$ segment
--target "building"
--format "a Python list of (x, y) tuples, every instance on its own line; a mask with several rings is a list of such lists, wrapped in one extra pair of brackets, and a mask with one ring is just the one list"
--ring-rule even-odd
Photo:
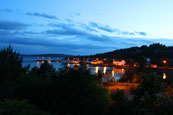
[(98, 60), (98, 58), (95, 59), (97, 60), (93, 60), (92, 59), (91, 64), (95, 65), (99, 64), (103, 64), (103, 61)]
[(124, 66), (126, 63), (126, 61), (124, 60), (119, 61), (114, 59), (113, 60), (113, 65), (120, 66)]

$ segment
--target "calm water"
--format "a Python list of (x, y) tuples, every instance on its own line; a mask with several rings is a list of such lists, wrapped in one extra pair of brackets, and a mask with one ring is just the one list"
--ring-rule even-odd
[[(121, 68), (112, 67), (100, 66), (96, 66), (87, 64), (85, 68), (90, 70), (92, 74), (94, 74), (98, 75), (100, 73), (103, 75), (102, 80), (103, 81), (111, 81), (115, 82), (123, 76), (125, 72), (125, 69)], [(46, 59), (51, 60), (49, 59), (53, 60), (55, 59), (56, 61), (57, 59), (60, 60), (64, 59), (61, 57), (45, 57), (29, 56), (25, 56), (23, 57), (23, 61), (22, 65), (25, 66), (29, 65), (30, 63), (30, 68), (31, 70), (34, 66), (39, 67), (40, 67), (41, 63), (42, 62), (36, 62), (37, 59)], [(48, 62), (53, 65), (56, 70), (57, 70), (64, 67), (64, 65), (60, 62)], [(77, 68), (81, 65), (77, 64), (67, 64), (66, 63), (67, 67), (73, 68)]]

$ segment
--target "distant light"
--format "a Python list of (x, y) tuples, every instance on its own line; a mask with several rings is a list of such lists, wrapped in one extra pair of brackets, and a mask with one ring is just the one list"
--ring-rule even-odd
[(114, 70), (112, 70), (112, 77), (114, 77)]
[(166, 73), (163, 73), (163, 79), (166, 79)]
[(99, 67), (97, 66), (96, 65), (95, 70), (96, 76), (98, 73), (98, 71)]
[(69, 62), (67, 65), (68, 69), (70, 66)]
[(86, 64), (87, 71), (89, 68), (89, 64)]
[(39, 61), (37, 61), (37, 64), (39, 64)]
[(163, 63), (166, 64), (168, 62), (165, 60), (163, 60)]
[(105, 66), (103, 71), (104, 75), (106, 75), (107, 66), (106, 68)]

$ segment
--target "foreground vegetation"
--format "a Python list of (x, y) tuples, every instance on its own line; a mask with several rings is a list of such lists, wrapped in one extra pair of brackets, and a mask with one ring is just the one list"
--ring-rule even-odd
[(29, 66), (25, 67), (22, 67), (22, 59), (18, 53), (14, 52), (12, 48), (8, 46), (8, 48), (0, 51), (0, 115), (116, 115), (128, 114), (139, 115), (172, 115), (173, 111), (172, 84), (158, 79), (152, 74), (140, 74), (140, 84), (138, 88), (131, 90), (132, 98), (130, 99), (125, 95), (123, 91), (119, 91), (111, 93), (106, 89), (99, 84), (100, 80), (98, 80), (96, 76), (91, 74), (88, 70), (85, 70), (83, 66), (76, 70), (64, 67), (63, 69), (56, 71), (54, 67), (46, 62), (40, 66), (40, 68), (35, 67), (29, 70)]

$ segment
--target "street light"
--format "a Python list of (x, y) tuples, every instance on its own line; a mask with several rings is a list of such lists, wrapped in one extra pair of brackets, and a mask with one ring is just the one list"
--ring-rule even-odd
[(166, 73), (163, 73), (163, 79), (166, 79)]
[(163, 63), (166, 64), (168, 62), (165, 60), (163, 60)]

